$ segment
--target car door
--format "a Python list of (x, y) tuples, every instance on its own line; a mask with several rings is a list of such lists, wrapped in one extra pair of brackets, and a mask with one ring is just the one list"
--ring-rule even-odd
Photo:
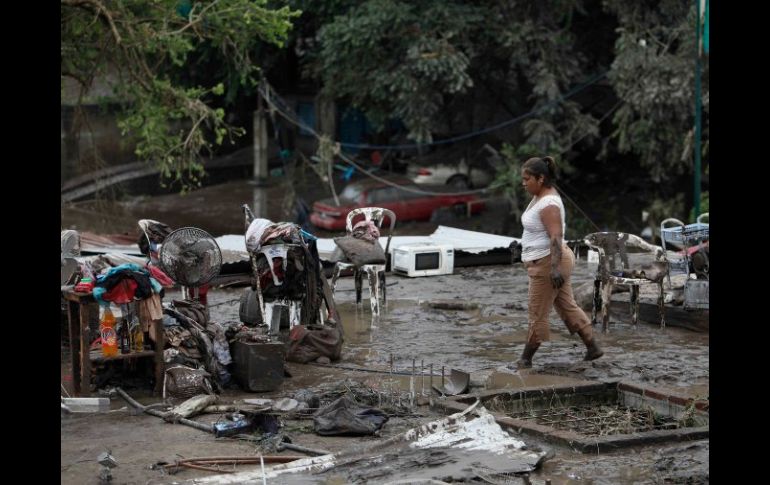
[(413, 184), (405, 186), (410, 189), (409, 191), (403, 190), (398, 191), (401, 198), (401, 202), (403, 206), (403, 212), (407, 214), (408, 220), (426, 220), (430, 218), (433, 211), (433, 196), (422, 193), (426, 189)]

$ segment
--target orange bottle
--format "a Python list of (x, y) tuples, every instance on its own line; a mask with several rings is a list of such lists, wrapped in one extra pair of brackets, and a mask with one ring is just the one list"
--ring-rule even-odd
[(114, 356), (118, 354), (118, 346), (117, 335), (115, 330), (116, 320), (109, 307), (104, 309), (104, 311), (100, 323), (100, 329), (102, 344), (102, 352), (105, 357)]

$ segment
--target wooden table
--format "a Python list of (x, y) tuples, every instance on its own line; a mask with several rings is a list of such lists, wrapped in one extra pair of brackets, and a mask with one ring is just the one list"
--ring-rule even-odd
[(62, 296), (67, 302), (68, 328), (71, 351), (71, 366), (75, 396), (90, 397), (91, 362), (103, 362), (115, 360), (134, 359), (149, 357), (155, 357), (155, 391), (159, 396), (162, 391), (164, 364), (163, 358), (164, 336), (162, 320), (154, 321), (156, 340), (154, 344), (156, 350), (147, 350), (140, 352), (134, 352), (107, 357), (103, 356), (101, 351), (89, 351), (91, 339), (89, 321), (92, 312), (98, 316), (98, 305), (91, 293), (77, 293), (71, 290), (62, 291)]

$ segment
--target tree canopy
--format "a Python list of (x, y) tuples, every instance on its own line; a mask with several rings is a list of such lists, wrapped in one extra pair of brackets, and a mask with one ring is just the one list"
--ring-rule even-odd
[[(181, 183), (184, 188), (197, 184), (202, 173), (201, 154), (215, 144), (221, 144), (225, 138), (242, 133), (241, 129), (226, 122), (224, 109), (217, 106), (217, 98), (236, 90), (253, 84), (259, 68), (252, 57), (255, 47), (262, 42), (282, 46), (292, 25), (291, 20), (300, 14), (286, 6), (271, 9), (265, 0), (215, 0), (211, 1), (171, 0), (61, 0), (61, 77), (75, 79), (80, 87), (81, 101), (96, 79), (108, 82), (114, 93), (111, 100), (121, 104), (119, 126), (123, 133), (136, 139), (136, 155), (159, 166), (164, 179)], [(194, 70), (201, 51), (215, 51), (218, 57), (218, 71), (208, 84), (187, 84), (180, 72)]]
[[(496, 134), (512, 171), (528, 153), (555, 154), (568, 173), (587, 148), (592, 152), (592, 171), (601, 172), (601, 164), (633, 163), (661, 184), (691, 172), (694, 143), (695, 3), (678, 0), (426, 0), (414, 3), (403, 0), (287, 0), (284, 6), (277, 0), (61, 0), (61, 77), (72, 77), (86, 91), (98, 76), (112, 80), (116, 99), (122, 103), (121, 128), (137, 140), (137, 155), (158, 164), (167, 179), (195, 182), (201, 173), (200, 153), (240, 132), (232, 111), (251, 95), (259, 65), (277, 76), (293, 69), (326, 97), (361, 110), (375, 129), (385, 134), (389, 119), (402, 121), (412, 141), (424, 144), (455, 135), (479, 132), (504, 120), (519, 120)], [(708, 55), (702, 55), (703, 144), (704, 170), (708, 174)], [(516, 175), (502, 172), (499, 187), (516, 180)], [(284, 84), (278, 91), (297, 89)]]

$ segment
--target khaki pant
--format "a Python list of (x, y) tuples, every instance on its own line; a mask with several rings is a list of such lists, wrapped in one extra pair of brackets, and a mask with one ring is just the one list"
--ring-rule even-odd
[(562, 249), (562, 256), (559, 268), (564, 281), (560, 289), (554, 289), (550, 278), (551, 264), (551, 255), (532, 261), (524, 263), (529, 277), (529, 303), (528, 314), (529, 320), (528, 343), (535, 344), (550, 340), (549, 316), (553, 306), (566, 325), (571, 334), (579, 333), (584, 340), (592, 337), (593, 329), (590, 321), (584, 312), (575, 302), (570, 280), (574, 264), (574, 254), (568, 246), (564, 245)]

